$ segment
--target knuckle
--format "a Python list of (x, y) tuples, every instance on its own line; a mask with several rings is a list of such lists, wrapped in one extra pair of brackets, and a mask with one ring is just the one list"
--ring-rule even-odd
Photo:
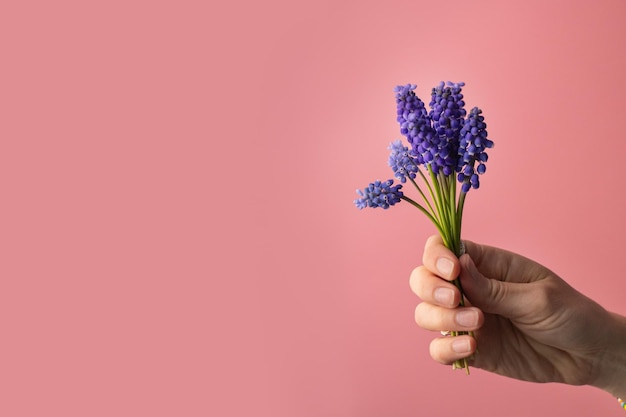
[(419, 279), (420, 276), (422, 276), (425, 270), (425, 267), (422, 265), (415, 267), (412, 271), (410, 275), (410, 280)]
[(431, 341), (429, 348), (429, 353), (432, 359), (439, 363), (446, 364), (450, 361), (445, 357), (442, 346), (442, 339), (435, 339)]
[(420, 302), (415, 309), (415, 321), (418, 326), (426, 330), (436, 331), (437, 330), (448, 329), (454, 326), (450, 311), (445, 311), (439, 307), (427, 302)]
[(507, 287), (496, 280), (488, 280), (489, 284), (489, 296), (492, 302), (499, 304), (506, 300), (507, 292)]
[(415, 321), (416, 322), (418, 326), (423, 327), (425, 326), (425, 314), (424, 310), (428, 308), (427, 304), (423, 302), (417, 305), (415, 309), (414, 315)]
[(424, 248), (424, 251), (422, 257), (422, 261), (425, 265), (427, 263), (429, 258), (429, 254), (431, 253), (431, 248), (432, 248), (439, 242), (440, 238), (438, 235), (431, 235), (431, 236), (427, 238)]
[(562, 290), (554, 281), (547, 279), (539, 281), (538, 282), (540, 285), (533, 286), (532, 291), (533, 292), (532, 297), (536, 305), (535, 308), (540, 308), (546, 306), (556, 306), (560, 304), (562, 296)]
[(409, 280), (409, 284), (414, 293), (419, 296), (422, 292), (423, 284), (423, 279), (422, 279), (427, 271), (424, 266), (418, 266), (411, 272)]

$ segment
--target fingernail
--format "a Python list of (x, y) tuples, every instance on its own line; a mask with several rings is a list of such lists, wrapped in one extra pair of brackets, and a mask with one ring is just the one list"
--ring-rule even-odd
[(436, 262), (436, 267), (438, 271), (443, 277), (450, 278), (454, 265), (452, 261), (446, 258), (439, 258)]
[(458, 324), (465, 327), (473, 327), (477, 325), (478, 321), (478, 313), (474, 310), (462, 310), (455, 315), (455, 319)]
[(433, 296), (436, 301), (442, 305), (448, 306), (452, 306), (454, 299), (454, 290), (447, 288), (438, 288), (434, 290)]
[(451, 344), (451, 347), (454, 352), (459, 353), (466, 353), (470, 351), (470, 345), (469, 341), (465, 338), (461, 339), (454, 339)]

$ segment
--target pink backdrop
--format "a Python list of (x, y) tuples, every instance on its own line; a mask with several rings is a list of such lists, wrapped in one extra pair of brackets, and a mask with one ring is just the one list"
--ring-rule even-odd
[(482, 106), (495, 146), (480, 190), (468, 196), (463, 237), (517, 251), (545, 263), (579, 289), (611, 309), (623, 313), (624, 159), (623, 107), (626, 94), (626, 4), (622, 1), (302, 1), (268, 0), (263, 2), (129, 1), (4, 2), (1, 6), (0, 149), (0, 416), (355, 416), (522, 416), (623, 415), (612, 397), (596, 389), (522, 383), (473, 370), (471, 377), (432, 362), (427, 354), (431, 335), (412, 322), (417, 301), (407, 286), (409, 273), (420, 261), (424, 241), (435, 229), (409, 205), (360, 212), (353, 207), (354, 190), (372, 180), (389, 178), (386, 146), (398, 137), (393, 86), (415, 82), (423, 98), (439, 80), (465, 81), (467, 106)]

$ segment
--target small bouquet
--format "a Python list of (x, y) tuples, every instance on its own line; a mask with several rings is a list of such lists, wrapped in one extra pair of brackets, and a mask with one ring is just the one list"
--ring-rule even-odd
[[(485, 174), (488, 155), (485, 150), (493, 147), (493, 143), (487, 136), (486, 124), (481, 110), (474, 106), (467, 115), (462, 92), (463, 83), (442, 82), (432, 89), (429, 112), (420, 98), (414, 92), (416, 85), (410, 84), (396, 87), (397, 119), (400, 125), (400, 131), (407, 139), (409, 147), (397, 140), (389, 146), (390, 154), (388, 162), (400, 184), (394, 185), (394, 180), (376, 181), (363, 190), (357, 190), (359, 197), (354, 202), (357, 208), (362, 209), (367, 207), (387, 209), (403, 200), (418, 208), (434, 224), (441, 236), (445, 245), (458, 256), (462, 256), (461, 229), (463, 209), (467, 193), (480, 187), (479, 175)], [(420, 195), (422, 204), (403, 194), (402, 186), (408, 179)], [(453, 369), (463, 368), (469, 373), (467, 358), (453, 363)], [(458, 277), (453, 282), (461, 292), (460, 306), (466, 305)], [(473, 333), (452, 331), (451, 336)], [(419, 185), (416, 179), (424, 184)]]

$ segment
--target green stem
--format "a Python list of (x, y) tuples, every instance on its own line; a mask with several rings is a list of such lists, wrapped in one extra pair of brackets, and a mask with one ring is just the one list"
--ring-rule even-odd
[(450, 188), (446, 177), (441, 171), (436, 175), (437, 181), (437, 188), (439, 193), (440, 203), (440, 216), (442, 228), (445, 232), (444, 242), (449, 249), (454, 250), (455, 245), (454, 242), (454, 235), (453, 231), (454, 227), (454, 220), (453, 213), (450, 212), (450, 197), (449, 190)]
[(439, 231), (442, 238), (446, 247), (450, 247), (449, 236), (446, 215), (445, 210), (443, 204), (443, 200), (441, 186), (437, 177), (429, 164), (427, 167), (431, 180), (431, 184), (434, 189), (433, 197), (433, 201), (436, 209), (436, 215), (439, 220)]
[(443, 200), (442, 198), (441, 187), (438, 178), (432, 170), (431, 166), (429, 164), (428, 169), (429, 173), (434, 190), (435, 191), (433, 200), (435, 204), (437, 213), (443, 224), (443, 210), (442, 204)]
[[(422, 170), (418, 170), (418, 171), (421, 176), (423, 180), (426, 184), (428, 188), (430, 196), (434, 201), (435, 197), (431, 184), (423, 173)], [(433, 211), (434, 213), (434, 210)]]
[[(419, 186), (412, 177), (408, 177), (409, 179), (412, 183), (417, 189), (428, 206), (429, 209), (432, 215), (435, 212), (430, 202)], [(422, 176), (427, 183), (430, 189), (430, 183), (429, 185), (422, 173)], [(431, 193), (431, 198), (432, 196), (432, 191)]]
[(441, 194), (438, 180), (432, 169), (430, 165), (429, 164), (427, 168), (431, 179), (432, 186), (434, 187), (434, 191), (433, 198), (437, 213), (441, 216)]
[(447, 188), (449, 192), (449, 197), (447, 207), (449, 211), (450, 224), (451, 232), (451, 240), (453, 243), (453, 248), (451, 248), (457, 256), (460, 248), (460, 235), (458, 232), (457, 224), (456, 189), (456, 183), (455, 179), (452, 174), (446, 178), (447, 182)]
[(421, 205), (410, 198), (406, 196), (402, 196), (401, 198), (414, 206), (421, 210), (437, 228), (441, 235), (442, 231), (442, 230), (440, 225), (436, 218), (432, 215)]
[[(459, 199), (456, 211), (456, 217), (457, 223), (456, 227), (457, 229), (457, 233), (459, 244), (461, 240), (461, 232), (463, 212), (464, 205), (467, 193), (462, 191), (461, 191), (459, 195)], [(459, 255), (458, 252), (457, 255)]]

